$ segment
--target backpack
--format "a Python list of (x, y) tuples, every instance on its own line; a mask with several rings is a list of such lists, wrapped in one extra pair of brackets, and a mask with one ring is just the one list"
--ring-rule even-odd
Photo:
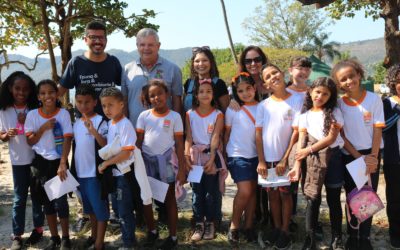
[[(184, 111), (186, 112), (192, 108), (193, 99), (193, 95), (194, 83), (195, 83), (194, 79), (190, 79), (189, 83), (188, 84), (187, 90), (185, 91), (184, 106)], [(213, 77), (212, 80), (212, 81), (215, 86), (219, 79), (218, 77)]]

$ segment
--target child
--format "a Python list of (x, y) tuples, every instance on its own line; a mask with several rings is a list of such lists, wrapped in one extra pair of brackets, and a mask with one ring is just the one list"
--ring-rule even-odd
[[(36, 178), (40, 185), (36, 187), (35, 194), (41, 198), (44, 205), (44, 212), (46, 216), (51, 235), (50, 241), (48, 245), (45, 249), (55, 249), (59, 246), (63, 249), (70, 249), (71, 245), (69, 237), (69, 209), (66, 194), (50, 202), (45, 193), (43, 186), (45, 182), (58, 175), (63, 182), (66, 178), (68, 165), (68, 155), (71, 147), (72, 129), (69, 112), (60, 108), (61, 104), (57, 98), (57, 86), (55, 82), (51, 80), (41, 80), (38, 85), (38, 98), (40, 102), (39, 108), (31, 111), (27, 114), (25, 125), (25, 131), (28, 143), (35, 152), (35, 157), (33, 165), (34, 171), (33, 176)], [(55, 128), (61, 129), (60, 133), (63, 138), (62, 149), (60, 153), (60, 143), (56, 141)], [(59, 216), (62, 232), (62, 239), (59, 237), (57, 227), (57, 214)]]
[(340, 150), (343, 146), (344, 142), (339, 133), (340, 128), (344, 125), (343, 117), (340, 111), (337, 107), (337, 89), (335, 84), (331, 78), (317, 78), (312, 84), (307, 94), (303, 108), (303, 113), (299, 118), (299, 129), (300, 133), (299, 138), (298, 149), (296, 155), (297, 160), (294, 167), (288, 174), (288, 176), (296, 175), (292, 180), (297, 181), (303, 159), (307, 158), (306, 175), (303, 176), (304, 182), (304, 191), (307, 202), (306, 215), (306, 230), (307, 236), (302, 249), (316, 249), (315, 238), (315, 234), (318, 224), (318, 218), (321, 201), (321, 193), (322, 185), (325, 184), (327, 201), (329, 207), (332, 238), (330, 249), (344, 249), (341, 236), (342, 216), (342, 212), (340, 200), (341, 188), (344, 182), (344, 166), (342, 163)]
[(255, 119), (258, 101), (258, 96), (256, 93), (255, 82), (248, 72), (242, 72), (232, 79), (232, 86), (233, 96), (237, 103), (241, 106), (241, 110), (237, 112), (230, 108), (226, 109), (225, 124), (224, 143), (228, 159), (228, 168), (234, 181), (237, 185), (237, 192), (233, 202), (233, 207), (232, 218), (228, 236), (229, 241), (234, 245), (238, 244), (239, 238), (240, 219), (243, 212), (245, 212), (245, 234), (248, 242), (252, 242), (256, 240), (256, 236), (253, 223), (256, 203), (257, 171), (258, 160), (255, 142)]
[(75, 97), (75, 101), (78, 111), (82, 114), (82, 118), (77, 119), (73, 127), (75, 147), (74, 148), (74, 160), (72, 167), (76, 172), (80, 186), (79, 187), (81, 193), (84, 213), (90, 215), (91, 229), (91, 235), (86, 243), (87, 248), (94, 244), (95, 249), (103, 249), (104, 239), (107, 222), (109, 218), (108, 204), (107, 200), (101, 198), (101, 185), (97, 175), (97, 166), (99, 161), (98, 150), (107, 144), (106, 139), (108, 128), (107, 123), (103, 117), (94, 112), (97, 102), (97, 97), (94, 89), (91, 85), (83, 84), (76, 89)]
[[(223, 127), (223, 113), (215, 108), (213, 83), (209, 80), (204, 80), (195, 85), (193, 99), (193, 108), (186, 113), (186, 125), (185, 158), (187, 171), (191, 171), (192, 165), (199, 165), (204, 166), (204, 171), (200, 183), (192, 183), (193, 194), (192, 201), (192, 206), (196, 225), (191, 240), (196, 241), (203, 239), (209, 240), (215, 238), (215, 231), (214, 222), (217, 215), (218, 200), (221, 190), (218, 189), (219, 183), (223, 185), (224, 171), (218, 174), (215, 160), (217, 159), (223, 162), (217, 153), (220, 142), (220, 138)], [(208, 194), (210, 201), (205, 201)], [(206, 220), (204, 224), (204, 217)]]
[[(0, 139), (5, 142), (8, 142), (9, 147), (9, 151), (12, 168), (14, 187), (14, 195), (12, 219), (13, 233), (13, 240), (11, 250), (17, 250), (22, 248), (22, 237), (25, 227), (25, 212), (29, 186), (30, 186), (30, 167), (34, 157), (34, 153), (31, 147), (27, 143), (26, 137), (24, 134), (24, 125), (27, 111), (37, 108), (37, 95), (36, 86), (33, 80), (27, 75), (20, 71), (16, 71), (7, 78), (1, 86), (0, 93)], [(41, 240), (43, 232), (44, 215), (39, 201), (32, 197), (32, 211), (34, 228), (30, 236), (25, 243), (26, 245), (35, 244)]]
[[(263, 67), (262, 74), (266, 87), (272, 90), (272, 96), (260, 103), (257, 108), (256, 123), (256, 145), (259, 163), (257, 169), (258, 174), (265, 178), (267, 177), (267, 168), (275, 168), (278, 175), (283, 175), (287, 170), (287, 160), (290, 152), (289, 148), (295, 118), (300, 111), (302, 103), (300, 99), (296, 97), (287, 91), (283, 72), (275, 65), (268, 64)], [(267, 244), (274, 245), (278, 249), (285, 249), (291, 245), (291, 241), (288, 234), (288, 228), (292, 212), (292, 198), (293, 186), (285, 186), (277, 188), (269, 188), (268, 193), (270, 208), (275, 228), (268, 237)]]
[(387, 85), (390, 89), (392, 96), (383, 100), (384, 111), (385, 115), (386, 126), (383, 130), (384, 149), (383, 158), (384, 163), (383, 167), (386, 184), (387, 213), (389, 224), (389, 230), (390, 242), (392, 249), (400, 249), (400, 196), (397, 194), (400, 189), (400, 168), (399, 141), (400, 137), (398, 133), (400, 131), (399, 127), (400, 123), (399, 117), (400, 113), (399, 104), (400, 106), (400, 64), (395, 64), (388, 69), (387, 75), (385, 80)]
[[(124, 100), (121, 91), (114, 87), (110, 87), (103, 90), (100, 95), (101, 102), (104, 113), (110, 120), (108, 124), (107, 146), (113, 143), (115, 138), (120, 138), (119, 144), (120, 152), (102, 163), (97, 167), (101, 175), (108, 167), (112, 167), (116, 164), (121, 163), (133, 157), (133, 151), (135, 147), (136, 139), (136, 134), (132, 124), (124, 115)], [(120, 225), (122, 235), (123, 247), (127, 249), (132, 249), (136, 246), (135, 227), (135, 219), (133, 211), (133, 192), (138, 190), (133, 190), (132, 185), (134, 176), (133, 176), (131, 171), (125, 174), (114, 167), (112, 170), (114, 178), (114, 182), (116, 190), (115, 193), (117, 202), (119, 217), (121, 221)]]
[[(184, 149), (183, 136), (183, 124), (180, 115), (176, 112), (169, 109), (167, 105), (168, 93), (168, 89), (165, 83), (161, 80), (154, 79), (150, 81), (144, 92), (145, 97), (153, 108), (145, 111), (140, 114), (137, 122), (137, 147), (142, 149), (143, 158), (146, 166), (147, 175), (169, 184), (169, 186), (165, 200), (165, 204), (168, 215), (168, 219), (169, 237), (160, 245), (159, 249), (171, 249), (177, 246), (176, 227), (178, 217), (177, 210), (177, 205), (175, 195), (175, 179), (178, 179), (180, 183), (185, 183), (184, 160), (183, 153)], [(174, 153), (177, 156), (179, 169), (176, 175), (172, 161)], [(144, 206), (145, 215), (152, 214), (152, 204)], [(154, 216), (152, 216), (146, 220), (151, 222)], [(154, 228), (149, 228), (149, 231), (154, 230)], [(161, 163), (159, 159), (163, 160)]]
[[(344, 60), (337, 63), (333, 68), (331, 74), (338, 87), (344, 91), (344, 95), (339, 101), (339, 107), (346, 122), (343, 127), (345, 144), (344, 145), (343, 157), (344, 165), (364, 155), (364, 159), (367, 166), (366, 174), (370, 176), (373, 189), (377, 190), (379, 175), (380, 149), (383, 148), (382, 133), (382, 129), (385, 125), (383, 106), (382, 102), (379, 96), (371, 92), (364, 90), (361, 86), (361, 81), (364, 76), (364, 71), (361, 65), (355, 60)], [(349, 237), (346, 243), (346, 249), (372, 249), (370, 238), (370, 234), (372, 217), (360, 224), (359, 230), (347, 226)], [(346, 168), (345, 175), (345, 190), (347, 194), (355, 188), (355, 183)], [(357, 223), (355, 218), (352, 214), (351, 219), (351, 223), (355, 225)]]

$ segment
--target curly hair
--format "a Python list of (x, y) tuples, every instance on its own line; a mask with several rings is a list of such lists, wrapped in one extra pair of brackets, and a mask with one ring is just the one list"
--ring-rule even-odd
[(141, 97), (141, 101), (144, 107), (146, 107), (150, 108), (151, 104), (150, 102), (149, 91), (150, 87), (152, 87), (154, 86), (162, 88), (165, 92), (165, 93), (169, 93), (168, 88), (165, 82), (161, 79), (153, 79), (148, 82), (150, 83), (142, 87)]
[(191, 65), (190, 67), (191, 75), (191, 79), (197, 79), (198, 77), (198, 73), (195, 71), (194, 66), (194, 61), (197, 55), (201, 53), (202, 53), (209, 59), (210, 63), (210, 78), (217, 77), (219, 77), (219, 72), (218, 70), (216, 61), (214, 56), (212, 52), (208, 47), (204, 46), (202, 47), (196, 47), (192, 49)]
[(389, 87), (391, 94), (396, 95), (398, 94), (396, 90), (396, 85), (400, 83), (400, 63), (399, 65), (398, 63), (393, 65), (387, 70), (387, 74), (385, 78), (385, 82), (388, 87)]
[(331, 78), (327, 77), (321, 77), (314, 80), (306, 94), (302, 110), (302, 114), (313, 108), (313, 103), (312, 99), (311, 94), (314, 89), (318, 87), (323, 87), (327, 88), (331, 95), (327, 102), (324, 104), (323, 111), (324, 116), (323, 133), (326, 137), (328, 135), (331, 125), (336, 120), (333, 114), (334, 110), (337, 106), (337, 96), (338, 98), (337, 88), (335, 82)]
[[(251, 76), (246, 72), (240, 72), (237, 76), (233, 77), (231, 85), (232, 87), (232, 92), (234, 100), (241, 106), (245, 104), (244, 103), (239, 97), (237, 93), (237, 91), (238, 85), (244, 83), (244, 84), (248, 84), (254, 87), (255, 87), (255, 82)], [(256, 89), (256, 93), (254, 98), (257, 102), (259, 101), (259, 97)]]
[(37, 90), (36, 84), (35, 83), (30, 76), (21, 71), (15, 71), (7, 77), (7, 79), (1, 84), (0, 89), (0, 109), (4, 110), (9, 107), (14, 105), (14, 100), (13, 95), (11, 91), (13, 84), (18, 80), (24, 80), (28, 82), (30, 90), (27, 100), (27, 104), (29, 111), (38, 107)]
[(245, 65), (245, 61), (247, 53), (252, 50), (256, 51), (261, 57), (262, 61), (262, 65), (267, 64), (269, 61), (268, 57), (265, 54), (260, 47), (252, 45), (250, 45), (245, 48), (241, 54), (239, 60), (239, 66), (240, 72), (248, 72)]
[(336, 76), (337, 72), (342, 69), (347, 67), (351, 67), (352, 68), (360, 75), (361, 79), (362, 80), (363, 80), (365, 75), (365, 71), (361, 63), (354, 59), (345, 59), (347, 60), (342, 60), (335, 64), (332, 69), (331, 72), (331, 76), (334, 81), (338, 84), (338, 80)]

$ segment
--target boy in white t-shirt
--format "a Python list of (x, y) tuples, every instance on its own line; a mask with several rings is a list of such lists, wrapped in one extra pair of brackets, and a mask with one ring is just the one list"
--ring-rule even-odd
[(133, 181), (133, 171), (130, 171), (124, 174), (112, 165), (120, 163), (133, 158), (133, 151), (135, 148), (136, 138), (136, 134), (132, 124), (124, 115), (124, 100), (121, 91), (116, 88), (112, 87), (103, 90), (100, 97), (104, 113), (110, 120), (108, 125), (107, 144), (108, 145), (113, 143), (115, 139), (119, 140), (120, 152), (110, 158), (99, 165), (98, 169), (101, 175), (109, 167), (113, 167), (114, 184), (116, 189), (115, 193), (117, 202), (119, 217), (121, 221), (120, 225), (121, 229), (123, 245), (123, 249), (132, 249), (136, 246), (135, 229), (135, 219), (133, 211), (134, 204), (133, 199), (133, 192), (139, 192), (139, 190), (134, 190)]
[(108, 128), (106, 120), (100, 115), (95, 113), (94, 109), (97, 103), (97, 100), (94, 88), (86, 84), (82, 84), (76, 89), (75, 100), (78, 111), (82, 114), (82, 118), (77, 119), (73, 127), (74, 137), (74, 154), (71, 171), (75, 172), (79, 182), (83, 206), (83, 210), (85, 214), (89, 214), (91, 223), (91, 235), (86, 242), (85, 247), (89, 247), (94, 244), (96, 249), (103, 249), (105, 233), (109, 216), (107, 197), (102, 197), (101, 183), (97, 177), (97, 166), (100, 162), (97, 150), (101, 147), (105, 146), (107, 142), (106, 139)]

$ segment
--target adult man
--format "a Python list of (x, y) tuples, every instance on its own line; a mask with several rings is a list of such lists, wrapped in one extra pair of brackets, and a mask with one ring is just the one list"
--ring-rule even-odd
[(181, 98), (183, 90), (182, 85), (182, 77), (181, 72), (178, 66), (162, 57), (158, 54), (160, 46), (159, 38), (157, 32), (150, 28), (142, 28), (137, 34), (136, 39), (136, 43), (140, 58), (126, 65), (123, 73), (121, 87), (122, 91), (127, 97), (129, 118), (135, 127), (137, 119), (140, 113), (146, 109), (141, 102), (141, 96), (142, 88), (147, 85), (148, 81), (155, 78), (164, 80), (167, 85), (171, 97), (168, 101), (168, 106), (177, 112), (181, 114), (182, 106)]
[[(107, 42), (107, 37), (106, 28), (104, 24), (98, 21), (91, 21), (86, 27), (84, 40), (89, 49), (84, 53), (71, 59), (60, 81), (59, 90), (59, 95), (62, 96), (68, 89), (72, 89), (82, 84), (90, 84), (95, 88), (97, 99), (104, 88), (113, 87), (116, 85), (120, 85), (122, 68), (119, 60), (115, 57), (104, 52)], [(104, 114), (99, 99), (95, 108), (95, 112), (103, 116)]]

